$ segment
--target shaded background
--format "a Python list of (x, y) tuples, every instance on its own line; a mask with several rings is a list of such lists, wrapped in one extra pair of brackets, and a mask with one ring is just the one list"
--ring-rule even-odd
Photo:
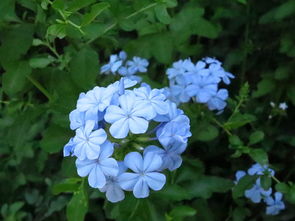
[[(0, 196), (1, 216), (5, 220), (82, 220), (85, 215), (87, 220), (247, 220), (294, 220), (295, 186), (290, 181), (294, 181), (294, 114), (295, 94), (294, 74), (295, 40), (295, 1), (262, 0), (258, 1), (246, 0), (194, 0), (190, 1), (160, 0), (121, 1), (115, 0), (98, 1), (94, 0), (0, 0), (0, 77), (1, 81), (0, 98)], [(195, 62), (205, 56), (215, 57), (223, 62), (227, 70), (236, 75), (229, 89), (230, 95), (229, 106), (222, 115), (217, 116), (195, 105), (182, 105), (191, 120), (193, 137), (185, 154), (182, 167), (168, 176), (168, 181), (163, 190), (152, 194), (147, 200), (136, 200), (129, 194), (122, 203), (109, 204), (98, 190), (91, 189), (77, 176), (73, 159), (62, 159), (62, 148), (73, 134), (69, 127), (68, 113), (74, 109), (79, 93), (87, 91), (96, 85), (105, 86), (119, 78), (102, 76), (99, 72), (100, 65), (108, 63), (109, 55), (124, 50), (131, 56), (139, 56), (149, 59), (150, 67), (143, 80), (155, 87), (163, 87), (168, 85), (165, 70), (176, 60), (189, 57)], [(252, 203), (243, 197), (243, 189), (232, 191), (235, 171), (239, 169), (245, 170), (256, 161), (265, 163), (269, 160), (281, 184), (272, 186), (284, 193), (287, 209), (275, 217), (265, 216), (265, 205)], [(269, 106), (270, 101), (277, 103), (287, 102), (289, 108), (285, 111)], [(230, 136), (214, 122), (215, 118), (235, 136)], [(248, 140), (254, 132), (259, 138), (252, 144)], [(233, 111), (241, 102), (238, 112)]]

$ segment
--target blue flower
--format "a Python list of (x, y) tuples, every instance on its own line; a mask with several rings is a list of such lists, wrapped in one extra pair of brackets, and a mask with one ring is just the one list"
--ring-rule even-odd
[(150, 119), (150, 114), (146, 105), (140, 105), (140, 103), (136, 101), (136, 96), (131, 93), (119, 96), (119, 106), (111, 105), (107, 108), (106, 113), (104, 117), (105, 121), (112, 124), (110, 128), (110, 132), (112, 136), (118, 139), (121, 138), (125, 138), (130, 130), (134, 134), (139, 134), (144, 133), (147, 131), (149, 123), (147, 119)]
[(112, 100), (114, 93), (116, 92), (114, 87), (102, 88), (104, 87), (95, 87), (94, 89), (89, 91), (85, 94), (79, 97), (78, 101), (77, 102), (77, 110), (81, 112), (86, 112), (85, 115), (85, 120), (90, 120), (99, 121), (103, 119), (103, 112), (110, 104)]
[(73, 155), (75, 144), (73, 140), (73, 139), (72, 137), (69, 141), (64, 147), (63, 151), (63, 155), (64, 157), (71, 156)]
[(114, 149), (113, 148), (113, 144), (108, 141), (105, 142), (105, 143), (101, 145), (100, 152), (98, 158), (92, 160), (88, 159), (80, 160), (79, 157), (76, 161), (76, 164), (78, 175), (82, 177), (86, 177), (88, 174), (88, 181), (90, 186), (94, 188), (101, 188), (105, 186), (107, 181), (106, 176), (117, 176), (119, 169), (118, 170), (118, 165), (116, 160), (110, 157), (113, 153)]
[(169, 145), (163, 149), (153, 145), (151, 145), (145, 148), (144, 153), (144, 155), (148, 153), (149, 152), (153, 152), (161, 156), (163, 162), (161, 168), (159, 169), (163, 170), (168, 168), (171, 171), (175, 170), (180, 167), (182, 163), (182, 159), (180, 155), (181, 154), (184, 152), (186, 148), (186, 144), (178, 142), (172, 143), (174, 144)]
[(236, 181), (234, 181), (236, 185), (238, 183), (240, 179), (246, 175), (246, 172), (244, 171), (238, 170), (240, 171), (237, 171), (235, 175), (236, 179)]
[(263, 166), (257, 163), (253, 165), (252, 166), (252, 167), (248, 169), (248, 174), (251, 175), (263, 175), (267, 174), (271, 176), (274, 176), (275, 174), (274, 170), (271, 169), (266, 165)]
[(76, 128), (83, 127), (85, 124), (85, 112), (81, 112), (76, 109), (71, 112), (70, 112), (69, 116), (70, 120), (70, 128), (73, 130), (78, 129)]
[(211, 95), (213, 96), (208, 100), (207, 105), (210, 111), (211, 110), (222, 110), (226, 107), (226, 103), (225, 100), (227, 100), (228, 96), (228, 91), (225, 89), (219, 89), (221, 90), (217, 91), (215, 95)]
[(124, 51), (121, 51), (118, 56), (114, 54), (110, 56), (110, 60), (108, 64), (102, 66), (101, 69), (101, 73), (105, 73), (107, 74), (111, 72), (114, 74), (120, 67), (125, 59), (126, 59), (127, 55)]
[(135, 56), (134, 56), (132, 60), (131, 61), (127, 61), (127, 65), (129, 70), (130, 68), (130, 73), (131, 73), (135, 74), (133, 73), (139, 72), (144, 73), (142, 72), (147, 72), (147, 67), (149, 64), (149, 62), (145, 59)]
[(139, 82), (143, 79), (140, 77), (133, 74), (137, 73), (132, 71), (135, 70), (130, 67), (126, 67), (122, 66), (124, 67), (120, 67), (118, 71), (118, 73), (122, 76), (127, 78), (131, 80), (133, 80), (137, 82)]
[(187, 85), (186, 91), (188, 95), (192, 96), (196, 96), (196, 101), (200, 103), (207, 103), (211, 98), (213, 96), (216, 94), (218, 87), (218, 82), (221, 81), (217, 78), (213, 78), (209, 76), (207, 77), (203, 77), (199, 75), (197, 75), (192, 79), (194, 83), (188, 86)]
[(169, 122), (160, 127), (156, 133), (158, 139), (162, 146), (166, 147), (169, 145), (173, 144), (174, 142), (187, 143), (188, 138), (192, 135), (190, 131), (190, 126), (188, 117), (184, 115), (181, 115)]
[(175, 103), (168, 100), (167, 102), (166, 100), (167, 105), (167, 109), (168, 113), (164, 115), (158, 115), (152, 120), (159, 122), (167, 122), (175, 119), (179, 116), (184, 114), (182, 110), (178, 109)]
[(155, 117), (156, 117), (157, 114), (162, 115), (166, 114), (168, 111), (168, 106), (166, 102), (165, 103), (166, 97), (162, 92), (161, 90), (157, 89), (150, 90), (152, 89), (148, 87), (141, 87), (139, 88), (134, 89), (134, 92), (137, 98), (141, 103), (143, 105), (147, 106), (148, 110), (151, 114), (151, 119)]
[(102, 192), (106, 192), (106, 197), (110, 202), (115, 203), (120, 201), (124, 199), (125, 197), (124, 191), (122, 189), (119, 184), (118, 179), (119, 176), (126, 171), (127, 168), (125, 166), (123, 162), (118, 162), (118, 167), (119, 171), (117, 175), (115, 176), (106, 176), (106, 184), (101, 188), (98, 189)]
[(266, 209), (266, 214), (271, 215), (275, 215), (279, 214), (280, 211), (285, 209), (285, 205), (283, 201), (282, 200), (282, 193), (278, 192), (277, 192), (274, 194), (275, 196), (274, 200), (272, 197), (267, 197), (265, 201), (267, 204), (268, 205)]
[(263, 198), (271, 196), (272, 190), (270, 187), (268, 190), (264, 190), (261, 186), (260, 182), (260, 178), (258, 178), (252, 188), (245, 191), (245, 197), (249, 198), (252, 202), (257, 203), (259, 203)]
[(162, 165), (162, 161), (161, 157), (154, 153), (150, 152), (143, 156), (137, 152), (132, 152), (125, 156), (124, 162), (125, 166), (126, 166), (134, 172), (126, 172), (119, 176), (119, 183), (122, 189), (129, 191), (133, 191), (134, 196), (137, 198), (146, 198), (149, 194), (150, 188), (156, 191), (160, 190), (164, 185), (166, 181), (166, 176), (158, 172), (157, 172)]
[(97, 158), (99, 156), (100, 152), (100, 145), (104, 143), (106, 141), (107, 137), (107, 136), (106, 132), (102, 129), (100, 129), (93, 131), (95, 125), (95, 121), (87, 121), (84, 128), (78, 128), (76, 131), (76, 136), (72, 139), (75, 144), (74, 151), (74, 155), (78, 157), (81, 161), (87, 158), (92, 160)]

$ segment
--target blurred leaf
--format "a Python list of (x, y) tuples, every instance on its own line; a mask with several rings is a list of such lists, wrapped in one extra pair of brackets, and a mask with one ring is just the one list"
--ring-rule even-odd
[(98, 3), (91, 6), (91, 11), (83, 16), (82, 21), (81, 27), (82, 26), (84, 26), (89, 24), (100, 14), (105, 10), (110, 7), (110, 4), (106, 2), (100, 2), (102, 3)]
[(193, 131), (194, 135), (193, 139), (199, 140), (205, 142), (210, 141), (214, 139), (218, 136), (219, 132), (219, 130), (214, 126), (208, 123), (204, 122), (201, 122)]
[(32, 57), (29, 61), (30, 66), (33, 68), (43, 68), (47, 66), (56, 60), (51, 56), (45, 55), (44, 56), (34, 57)]
[(225, 128), (231, 130), (231, 129), (235, 129), (244, 126), (246, 124), (250, 123), (256, 120), (256, 118), (255, 116), (250, 114), (245, 114), (237, 113), (233, 115), (233, 117), (229, 120), (231, 121), (226, 122), (224, 125)]
[(79, 190), (81, 178), (70, 178), (68, 179), (62, 181), (62, 182), (55, 184), (52, 188), (52, 193), (55, 195), (59, 194), (63, 192), (75, 192)]
[(184, 218), (188, 216), (193, 216), (197, 213), (196, 209), (193, 208), (188, 206), (182, 205), (183, 206), (179, 206), (175, 207), (170, 211), (169, 216), (173, 218), (171, 219), (174, 221), (182, 221), (183, 219)]
[(172, 184), (171, 184), (162, 189), (161, 191), (157, 192), (157, 197), (159, 197), (169, 201), (179, 201), (183, 200), (190, 199), (190, 196), (186, 189), (182, 188), (180, 185)]
[(67, 218), (70, 221), (83, 221), (84, 219), (85, 214), (87, 213), (88, 207), (88, 200), (86, 191), (84, 189), (84, 184), (83, 182), (80, 186), (79, 190), (75, 192), (74, 193), (71, 200), (70, 201), (67, 206), (67, 212), (66, 210)]
[(251, 150), (249, 154), (253, 160), (257, 162), (262, 165), (267, 165), (268, 163), (268, 157), (266, 152), (262, 149), (251, 149)]
[(95, 80), (98, 75), (99, 71), (98, 61), (98, 57), (97, 52), (90, 48), (82, 48), (72, 59), (70, 63), (70, 70), (71, 76), (76, 85), (84, 89), (88, 89), (94, 85), (95, 84)]
[(252, 133), (251, 132), (249, 139), (249, 144), (247, 145), (252, 145), (262, 141), (264, 139), (264, 135), (263, 131), (256, 131)]
[[(44, 131), (40, 145), (43, 150), (50, 153), (54, 153), (58, 152), (62, 150), (64, 145), (67, 143), (71, 133), (70, 132), (69, 130), (55, 125), (51, 125)], [(62, 152), (60, 152), (60, 155), (62, 155)]]
[(195, 197), (200, 197), (206, 199), (210, 198), (214, 192), (223, 193), (228, 191), (232, 188), (233, 184), (233, 181), (231, 180), (219, 177), (211, 176), (203, 176), (196, 180), (195, 180), (187, 186), (186, 187), (190, 194), (192, 198)]
[(47, 30), (47, 35), (51, 35), (57, 37), (61, 39), (65, 37), (66, 35), (66, 31), (67, 25), (65, 24), (54, 24), (50, 26), (49, 26)]
[(272, 178), (267, 175), (264, 175), (260, 177), (261, 183), (261, 187), (262, 185), (263, 189), (268, 190), (271, 186), (272, 182)]
[(233, 198), (236, 199), (240, 197), (244, 196), (244, 194), (245, 190), (250, 189), (254, 184), (257, 178), (257, 176), (253, 176), (245, 175), (245, 176), (241, 178), (237, 184), (233, 187), (232, 194)]
[(33, 38), (33, 25), (28, 24), (24, 24), (13, 26), (11, 26), (9, 30), (6, 30), (2, 32), (1, 37), (0, 56), (0, 62), (6, 70), (8, 64), (9, 65), (12, 62), (20, 59), (22, 55), (26, 54), (32, 44)]
[(229, 137), (229, 141), (231, 145), (238, 146), (243, 145), (243, 143), (240, 138), (236, 135), (233, 135)]
[(271, 92), (275, 89), (275, 82), (271, 79), (266, 78), (264, 79), (263, 79), (259, 82), (257, 86), (257, 90), (252, 93), (254, 94), (252, 94), (254, 98), (260, 97), (265, 95)]
[(171, 18), (168, 12), (167, 13), (167, 9), (165, 5), (164, 4), (160, 4), (158, 5), (153, 9), (155, 9), (155, 13), (157, 18), (161, 23), (166, 24), (170, 24), (171, 20)]
[(70, 2), (69, 5), (68, 9), (67, 10), (71, 12), (74, 12), (79, 10), (97, 1), (93, 0), (74, 0)]
[(21, 92), (24, 88), (26, 81), (26, 75), (28, 75), (31, 73), (31, 69), (28, 63), (29, 62), (21, 61), (16, 61), (18, 62), (13, 62), (13, 63), (6, 67), (7, 71), (3, 76), (2, 82), (4, 91), (10, 96), (12, 96), (19, 92)]

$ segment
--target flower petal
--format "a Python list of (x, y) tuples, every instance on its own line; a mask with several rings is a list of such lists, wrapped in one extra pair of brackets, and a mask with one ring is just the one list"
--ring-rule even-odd
[(146, 181), (142, 178), (140, 178), (135, 185), (133, 191), (134, 196), (137, 198), (145, 198), (149, 196), (149, 189)]
[(131, 152), (125, 156), (124, 162), (125, 166), (129, 168), (135, 172), (139, 173), (143, 171), (143, 159), (140, 153), (136, 152)]
[(113, 137), (118, 139), (125, 138), (127, 135), (129, 131), (129, 127), (128, 120), (127, 118), (123, 118), (113, 123), (110, 128), (110, 132)]
[(148, 121), (142, 118), (133, 116), (134, 117), (129, 118), (128, 122), (129, 124), (130, 131), (134, 134), (138, 134), (145, 133), (147, 131), (148, 127)]
[(106, 180), (105, 176), (102, 171), (99, 165), (97, 163), (96, 166), (93, 167), (89, 174), (88, 179), (89, 185), (94, 188), (101, 188), (106, 184)]
[(128, 191), (131, 191), (134, 187), (136, 183), (139, 178), (139, 175), (138, 174), (126, 172), (126, 173), (121, 174), (118, 178), (118, 182), (121, 188)]
[(166, 179), (165, 175), (164, 175), (160, 173), (154, 172), (150, 172), (152, 173), (146, 173), (146, 174), (145, 178), (147, 183), (150, 188), (156, 191), (157, 191), (163, 188), (164, 185), (166, 181)]
[(143, 168), (145, 172), (149, 172), (158, 170), (162, 165), (162, 161), (161, 157), (157, 154), (153, 152), (149, 152), (144, 156), (143, 163)]

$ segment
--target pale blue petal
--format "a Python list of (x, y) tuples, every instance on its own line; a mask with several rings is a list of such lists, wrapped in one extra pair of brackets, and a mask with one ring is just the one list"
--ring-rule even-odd
[(109, 158), (105, 159), (99, 160), (99, 164), (102, 171), (105, 175), (112, 176), (117, 176), (118, 172), (119, 172), (118, 165), (116, 160), (112, 158)]
[(111, 185), (110, 185), (106, 192), (106, 196), (108, 200), (109, 201), (113, 203), (115, 203), (123, 200), (125, 197), (124, 191), (117, 185), (115, 184)]
[(104, 117), (105, 121), (109, 123), (113, 123), (125, 117), (125, 111), (123, 111), (120, 107), (113, 105), (109, 106), (106, 110), (106, 113)]
[(121, 188), (127, 191), (129, 191), (133, 190), (134, 187), (136, 183), (140, 176), (139, 174), (131, 173), (127, 172), (122, 174), (118, 177), (118, 182)]
[(127, 118), (123, 118), (113, 123), (110, 128), (110, 132), (113, 137), (119, 139), (124, 138), (128, 135), (129, 129), (129, 125), (128, 120)]
[(134, 172), (139, 173), (143, 171), (143, 159), (140, 153), (136, 152), (129, 152), (125, 157), (124, 162), (125, 166), (129, 168), (134, 171)]
[(144, 172), (150, 172), (158, 170), (162, 165), (162, 161), (161, 157), (157, 154), (153, 152), (149, 152), (145, 154), (143, 161), (143, 166)]
[(97, 165), (93, 167), (89, 174), (88, 179), (89, 185), (94, 188), (101, 188), (106, 184), (106, 180), (105, 176), (100, 167), (96, 164)]
[(149, 196), (149, 188), (146, 181), (142, 178), (140, 178), (136, 183), (133, 190), (133, 193), (136, 198), (145, 198)]
[(75, 163), (76, 163), (77, 171), (78, 175), (82, 177), (83, 177), (87, 176), (95, 165), (94, 161), (90, 160), (81, 160), (77, 159)]
[(147, 183), (150, 188), (156, 191), (157, 191), (163, 188), (164, 184), (165, 186), (166, 179), (165, 175), (164, 175), (160, 173), (154, 172), (149, 172), (148, 174), (147, 172), (145, 178)]
[(134, 134), (141, 134), (146, 132), (148, 128), (148, 121), (142, 118), (141, 118), (134, 116), (128, 119), (130, 131)]

